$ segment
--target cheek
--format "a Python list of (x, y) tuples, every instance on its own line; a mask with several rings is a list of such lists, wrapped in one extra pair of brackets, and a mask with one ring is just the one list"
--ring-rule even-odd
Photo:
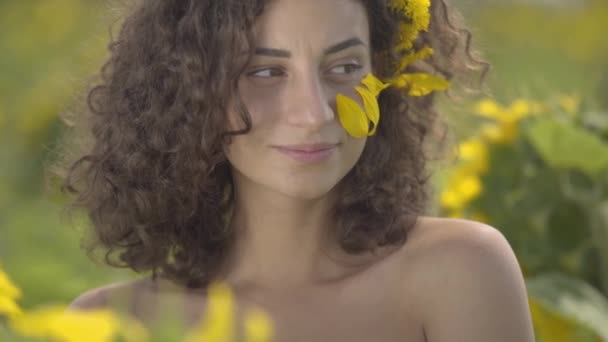
[(282, 100), (285, 96), (283, 87), (256, 86), (245, 81), (240, 81), (240, 91), (242, 103), (245, 105), (251, 118), (252, 123), (256, 126), (262, 125), (266, 122), (273, 120), (282, 109)]
[(367, 138), (354, 138), (349, 136), (346, 141), (346, 145), (345, 152), (349, 161), (353, 164), (352, 166), (358, 162), (361, 156), (366, 144)]

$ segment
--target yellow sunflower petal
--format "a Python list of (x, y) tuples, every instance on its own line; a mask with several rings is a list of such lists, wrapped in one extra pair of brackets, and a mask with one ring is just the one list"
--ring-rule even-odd
[(434, 91), (449, 89), (450, 83), (446, 80), (436, 76), (424, 73), (414, 73), (412, 74), (403, 74), (394, 79), (390, 83), (400, 88), (409, 88), (408, 93), (411, 96), (424, 96)]
[(362, 81), (362, 84), (367, 87), (367, 88), (371, 93), (374, 97), (379, 95), (381, 91), (390, 86), (390, 85), (391, 84), (382, 82), (380, 79), (376, 78), (373, 74), (369, 73), (368, 73)]
[(369, 132), (369, 121), (366, 115), (357, 102), (350, 98), (339, 93), (336, 98), (337, 110), (340, 123), (350, 135), (357, 138), (361, 138), (367, 136)]
[(378, 125), (380, 113), (379, 112), (379, 105), (376, 97), (368, 90), (360, 87), (356, 87), (356, 90), (360, 95), (362, 97), (366, 115), (369, 120), (373, 123), (373, 127), (368, 134), (368, 136), (374, 135)]

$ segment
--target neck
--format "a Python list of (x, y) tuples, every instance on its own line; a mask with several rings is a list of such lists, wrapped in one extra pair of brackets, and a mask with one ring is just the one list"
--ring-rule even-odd
[(245, 187), (235, 182), (235, 201), (231, 224), (237, 237), (227, 261), (225, 275), (232, 283), (252, 283), (258, 286), (277, 289), (279, 287), (293, 288), (294, 286), (309, 285), (338, 271), (328, 254), (336, 246), (329, 234), (333, 222), (331, 195), (316, 199), (304, 199), (294, 198), (273, 192), (262, 187), (249, 184)]

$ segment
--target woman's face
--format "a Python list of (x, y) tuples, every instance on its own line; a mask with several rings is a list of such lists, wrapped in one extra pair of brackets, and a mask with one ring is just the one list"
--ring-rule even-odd
[[(256, 40), (256, 54), (239, 81), (240, 94), (251, 115), (252, 129), (248, 134), (236, 136), (227, 148), (227, 157), (233, 168), (236, 183), (257, 185), (292, 197), (311, 199), (325, 195), (340, 181), (355, 164), (362, 153), (366, 140), (349, 136), (338, 121), (336, 109), (336, 94), (341, 93), (359, 101), (354, 88), (371, 69), (369, 30), (366, 10), (359, 0), (274, 0), (269, 2), (254, 28)], [(243, 124), (233, 112), (230, 119), (232, 129), (243, 128)]]

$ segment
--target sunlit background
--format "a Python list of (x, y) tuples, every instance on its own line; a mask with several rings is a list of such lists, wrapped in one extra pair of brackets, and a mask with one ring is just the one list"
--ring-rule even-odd
[[(493, 96), (477, 96), (463, 102), (442, 101), (446, 119), (451, 125), (460, 159), (447, 171), (438, 172), (434, 180), (437, 187), (436, 209), (433, 214), (474, 219), (489, 223), (502, 231), (513, 246), (525, 274), (530, 295), (530, 304), (539, 341), (608, 341), (608, 0), (559, 0), (462, 0), (453, 2), (460, 6), (473, 33), (473, 41), (493, 67), (486, 84)], [(131, 273), (96, 264), (86, 258), (78, 244), (85, 222), (69, 223), (59, 215), (65, 200), (59, 193), (43, 193), (44, 164), (52, 162), (54, 147), (62, 133), (57, 114), (66, 109), (91, 73), (97, 71), (105, 56), (112, 8), (99, 0), (0, 0), (0, 265), (23, 291), (22, 305), (26, 308), (46, 303), (67, 303), (84, 290), (114, 281), (134, 277)]]

